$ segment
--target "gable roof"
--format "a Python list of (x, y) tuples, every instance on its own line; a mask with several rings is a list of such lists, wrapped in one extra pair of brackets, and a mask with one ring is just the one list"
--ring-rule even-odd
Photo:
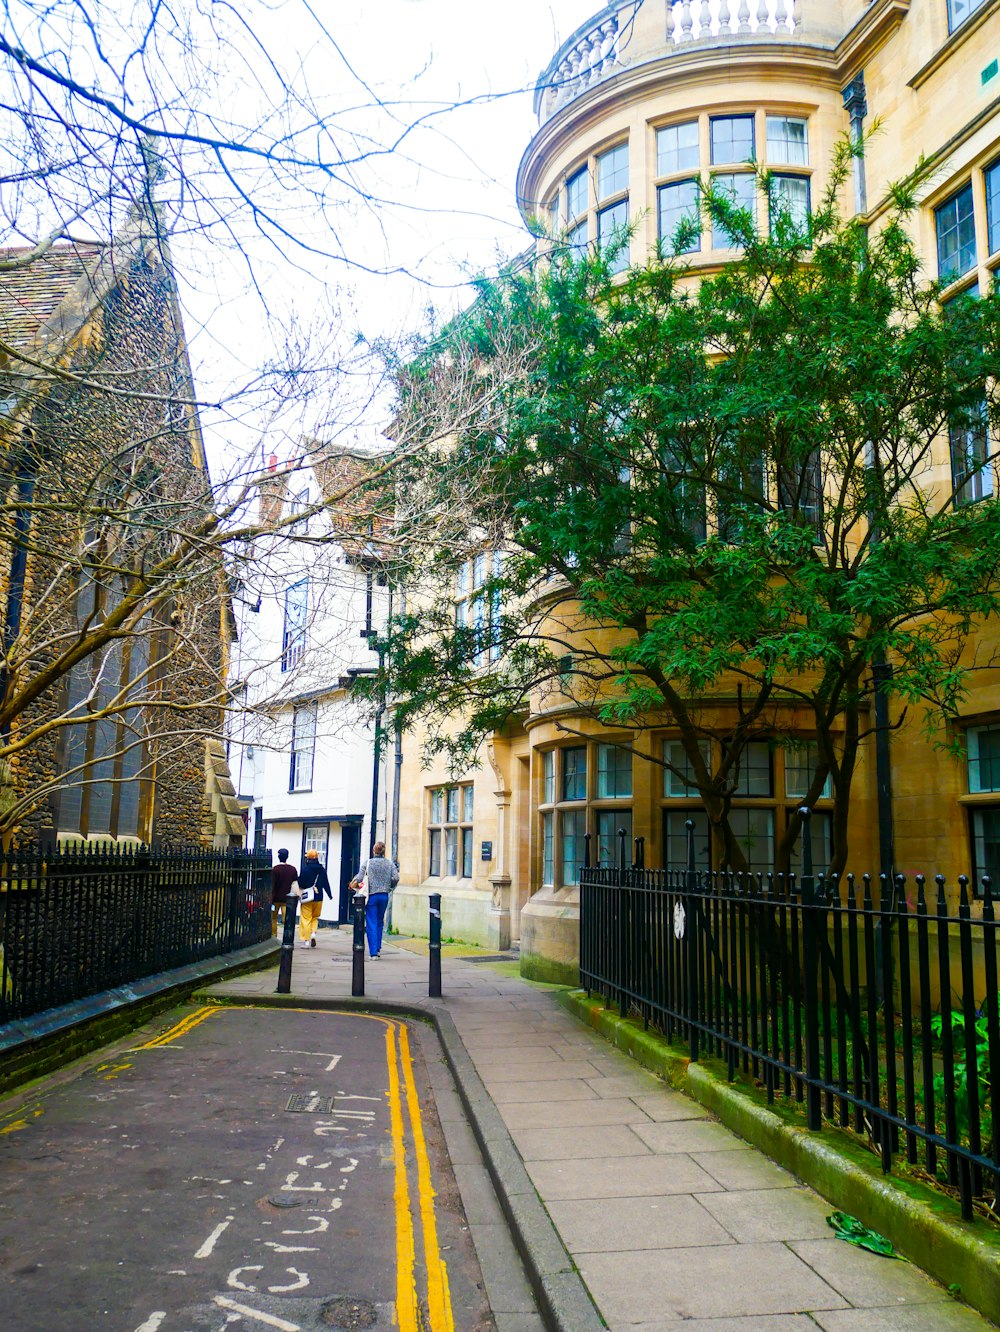
[[(45, 361), (59, 356), (135, 262), (150, 255), (170, 273), (172, 269), (169, 248), (154, 207), (151, 218), (149, 210), (135, 210), (113, 242), (70, 242), (52, 245), (35, 258), (18, 266), (4, 269), (3, 262), (33, 253), (35, 246), (0, 248), (0, 422), (12, 420), (22, 406), (30, 406), (38, 394), (31, 391), (46, 380)], [(194, 401), (196, 396), (175, 285), (170, 283), (168, 300), (174, 328), (180, 332), (179, 355), (186, 387), (184, 397)], [(208, 475), (208, 465), (199, 416), (196, 410), (189, 421), (194, 464)]]
[[(40, 330), (70, 293), (86, 278), (94, 279), (107, 246), (96, 243), (72, 243), (54, 246), (22, 267), (0, 270), (0, 341), (10, 346), (27, 347), (34, 342)], [(31, 247), (0, 249), (0, 264), (30, 252)]]

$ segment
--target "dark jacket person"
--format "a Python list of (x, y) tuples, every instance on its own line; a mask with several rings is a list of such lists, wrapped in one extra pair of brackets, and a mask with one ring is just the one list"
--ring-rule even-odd
[(284, 907), (292, 887), (298, 878), (298, 870), (288, 862), (289, 851), (281, 847), (278, 851), (278, 863), (272, 867), (271, 880), (272, 925), (272, 936), (277, 933), (279, 918), (283, 921), (284, 915)]
[(301, 896), (299, 931), (301, 946), (317, 947), (316, 932), (321, 912), (323, 896), (333, 898), (326, 870), (319, 860), (317, 851), (311, 849), (306, 852), (306, 861), (299, 875), (299, 884)]

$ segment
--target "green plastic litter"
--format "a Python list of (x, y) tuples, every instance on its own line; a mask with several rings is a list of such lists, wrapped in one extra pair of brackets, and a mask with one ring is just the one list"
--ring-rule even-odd
[(838, 1238), (883, 1257), (895, 1259), (899, 1258), (891, 1242), (884, 1236), (868, 1228), (855, 1218), (842, 1212), (836, 1212), (827, 1217), (827, 1222), (834, 1230)]

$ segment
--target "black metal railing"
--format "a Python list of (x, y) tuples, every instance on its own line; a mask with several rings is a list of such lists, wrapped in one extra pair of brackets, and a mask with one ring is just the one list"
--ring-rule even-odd
[(763, 1085), (771, 1102), (779, 1095), (803, 1103), (809, 1128), (819, 1129), (824, 1121), (853, 1129), (875, 1144), (887, 1173), (897, 1154), (958, 1190), (966, 1219), (985, 1206), (1000, 1220), (1000, 1123), (996, 1120), (1000, 1081), (1000, 1001), (998, 997), (997, 925), (990, 881), (982, 879), (981, 916), (974, 916), (967, 877), (961, 876), (951, 901), (945, 877), (813, 876), (807, 836), (801, 876), (696, 871), (690, 822), (687, 870), (585, 867), (581, 873), (581, 986), (660, 1029), (668, 1039), (685, 1041), (691, 1059), (712, 1055)]
[(241, 948), (270, 938), (270, 854), (253, 852), (96, 845), (47, 851), (13, 851), (0, 858), (0, 1024), (23, 1018), (150, 975)]

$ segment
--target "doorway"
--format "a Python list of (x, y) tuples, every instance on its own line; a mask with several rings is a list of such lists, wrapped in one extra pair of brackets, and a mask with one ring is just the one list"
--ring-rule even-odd
[(341, 844), (339, 894), (339, 924), (348, 924), (351, 920), (351, 905), (353, 898), (349, 885), (360, 867), (361, 823), (346, 823), (341, 824)]

